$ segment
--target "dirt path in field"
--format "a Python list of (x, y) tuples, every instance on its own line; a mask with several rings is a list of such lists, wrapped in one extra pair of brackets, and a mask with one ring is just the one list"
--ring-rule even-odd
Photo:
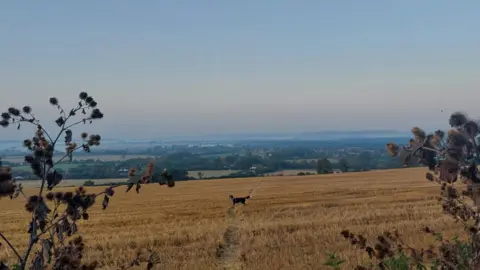
[(232, 207), (228, 209), (229, 220), (229, 224), (223, 235), (223, 242), (217, 249), (217, 255), (219, 262), (220, 269), (231, 270), (236, 270), (243, 269), (242, 263), (239, 259), (240, 251), (240, 220), (238, 216), (237, 211), (243, 211)]

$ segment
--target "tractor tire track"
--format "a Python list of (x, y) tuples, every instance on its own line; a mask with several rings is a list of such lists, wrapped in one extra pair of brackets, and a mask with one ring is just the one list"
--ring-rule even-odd
[(243, 269), (243, 263), (239, 260), (240, 250), (240, 221), (238, 216), (234, 207), (230, 207), (227, 212), (229, 216), (230, 220), (228, 226), (224, 232), (223, 237), (223, 243), (218, 246), (217, 251), (217, 256), (219, 260), (219, 269), (232, 270), (238, 270)]

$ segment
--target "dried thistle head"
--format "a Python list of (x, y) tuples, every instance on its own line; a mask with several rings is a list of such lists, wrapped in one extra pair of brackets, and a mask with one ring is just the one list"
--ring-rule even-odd
[(441, 146), (442, 139), (437, 136), (433, 134), (434, 135), (429, 135), (427, 136), (428, 140), (427, 143), (430, 147), (435, 148), (437, 148)]
[(10, 115), (15, 116), (20, 116), (21, 112), (17, 108), (11, 107), (9, 108), (8, 109), (8, 113), (10, 113)]
[(449, 119), (449, 123), (451, 127), (459, 127), (467, 123), (468, 119), (466, 115), (464, 113), (460, 112), (456, 112), (452, 114)]
[(145, 175), (149, 176), (152, 175), (153, 170), (154, 166), (154, 163), (153, 162), (149, 162), (147, 166), (147, 168), (145, 174)]
[(387, 143), (386, 146), (388, 153), (393, 156), (397, 156), (399, 152), (399, 146), (397, 144), (393, 143)]
[(59, 103), (57, 98), (56, 97), (52, 97), (49, 99), (49, 103), (54, 106), (58, 105), (58, 103)]
[(453, 183), (457, 181), (459, 168), (458, 163), (453, 160), (440, 160), (439, 163), (438, 168), (440, 176), (439, 177), (440, 180), (449, 183)]
[(88, 141), (87, 139), (87, 144), (90, 146), (95, 146), (93, 145), (97, 146), (100, 145), (101, 137), (100, 135), (96, 134), (91, 134), (89, 137)]
[(456, 129), (450, 129), (448, 132), (447, 142), (446, 142), (449, 148), (462, 148), (468, 144), (468, 138), (458, 130)]
[(353, 245), (365, 251), (371, 259), (375, 259), (381, 262), (383, 259), (394, 257), (392, 256), (397, 255), (403, 251), (403, 242), (399, 233), (395, 230), (392, 232), (387, 231), (382, 234), (377, 236), (375, 244), (371, 246), (367, 244), (367, 239), (363, 236), (354, 234), (347, 230), (342, 230), (341, 235)]
[(11, 196), (13, 195), (17, 186), (15, 183), (12, 179), (12, 172), (11, 167), (7, 166), (1, 166), (0, 164), (0, 198), (2, 197)]
[(92, 112), (90, 116), (91, 119), (99, 119), (103, 118), (104, 115), (103, 114), (99, 109), (96, 109), (92, 110)]
[(148, 270), (153, 269), (154, 266), (160, 264), (161, 262), (160, 255), (159, 257), (158, 253), (152, 250), (148, 249), (139, 249), (135, 252), (135, 256), (129, 263), (125, 265), (122, 269), (127, 269), (132, 267), (139, 266), (143, 263), (147, 263), (146, 268)]
[(0, 121), (0, 126), (4, 127), (5, 128), (9, 126), (10, 122), (8, 120), (4, 119), (3, 119), (1, 120)]
[(136, 169), (137, 168), (131, 168), (128, 173), (128, 177), (133, 177), (135, 175)]
[(411, 131), (414, 136), (414, 137), (417, 142), (421, 142), (426, 139), (426, 135), (425, 131), (418, 127), (413, 127)]
[(81, 236), (79, 236), (69, 241), (67, 245), (61, 247), (61, 248), (57, 249), (54, 255), (53, 265), (53, 269), (86, 269), (91, 270), (98, 268), (98, 262), (95, 261), (90, 263), (82, 263), (83, 254), (84, 248), (85, 250), (85, 245)]
[(87, 93), (82, 91), (79, 95), (79, 99), (83, 100), (87, 99), (88, 95)]
[(154, 164), (153, 162), (149, 162), (147, 165), (147, 167), (144, 175), (142, 176), (141, 181), (143, 183), (147, 183), (152, 179), (153, 173)]

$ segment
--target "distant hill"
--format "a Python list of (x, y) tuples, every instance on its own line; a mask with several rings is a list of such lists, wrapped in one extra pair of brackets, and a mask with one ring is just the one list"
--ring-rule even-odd
[[(350, 131), (324, 131), (312, 132), (290, 133), (254, 133), (232, 134), (219, 134), (195, 136), (178, 136), (170, 138), (151, 140), (140, 140), (124, 138), (120, 139), (102, 139), (102, 144), (95, 149), (99, 150), (134, 149), (146, 149), (156, 145), (168, 144), (186, 144), (203, 142), (204, 143), (220, 143), (224, 144), (252, 142), (268, 142), (277, 143), (283, 141), (329, 141), (351, 139), (359, 140), (372, 139), (385, 139), (404, 138), (409, 136), (409, 134), (391, 130), (370, 130)], [(0, 140), (0, 151), (10, 155), (20, 155), (28, 150), (22, 147), (21, 142), (13, 140)]]
[(232, 134), (217, 134), (197, 136), (182, 136), (166, 139), (164, 141), (174, 142), (175, 141), (223, 141), (268, 140), (330, 140), (335, 139), (358, 138), (375, 138), (398, 137), (408, 136), (408, 133), (391, 130), (370, 130), (350, 131), (324, 131), (312, 132), (290, 133), (254, 133)]

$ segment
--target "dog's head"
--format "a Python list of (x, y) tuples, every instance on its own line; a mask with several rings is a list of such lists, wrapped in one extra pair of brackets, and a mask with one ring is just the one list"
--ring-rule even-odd
[(233, 195), (229, 195), (229, 198), (232, 199), (235, 197)]

